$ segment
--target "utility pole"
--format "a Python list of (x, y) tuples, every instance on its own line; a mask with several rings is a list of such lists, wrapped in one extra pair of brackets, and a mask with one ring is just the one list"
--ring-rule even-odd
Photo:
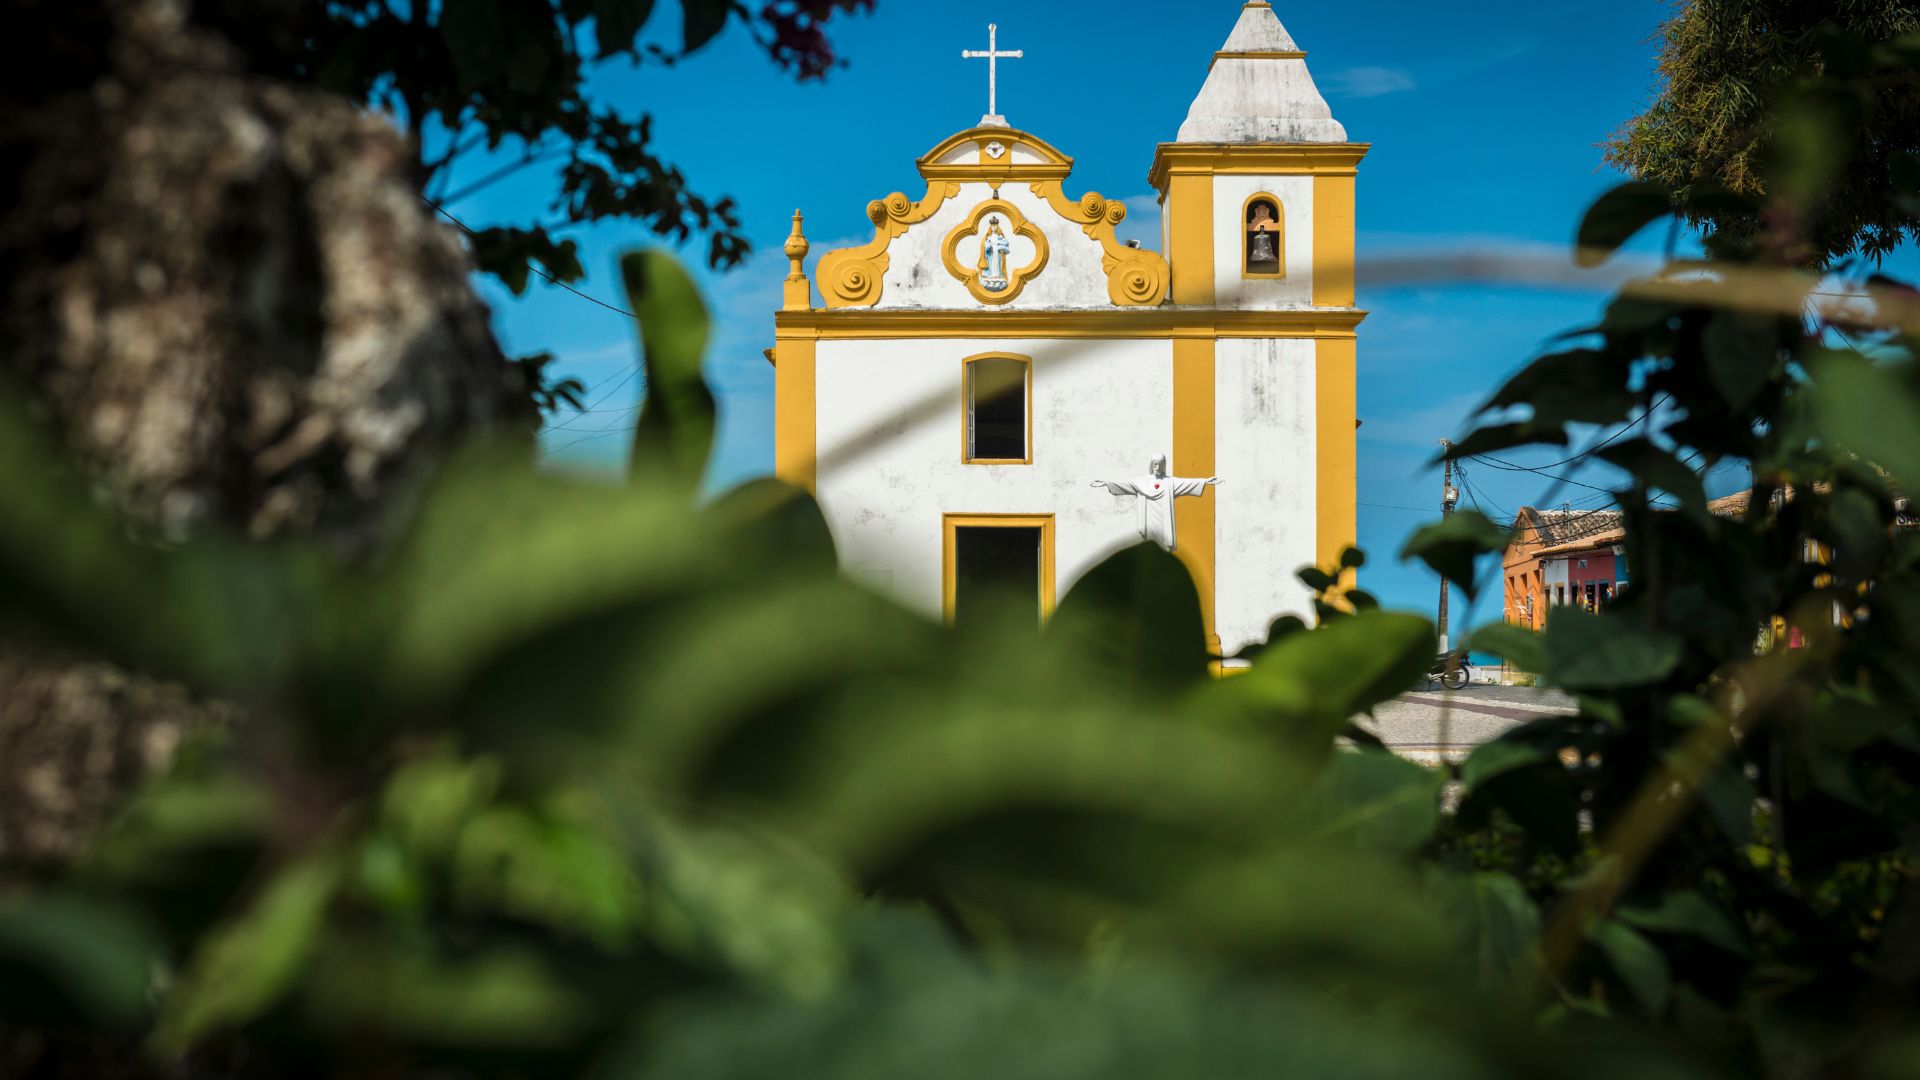
[[(1442, 509), (1444, 521), (1453, 512), (1459, 493), (1452, 481), (1453, 463), (1451, 456), (1452, 442), (1443, 438), (1439, 443), (1442, 448), (1444, 465)], [(1448, 612), (1450, 584), (1443, 575), (1441, 579), (1437, 619), (1440, 653), (1444, 654), (1450, 651), (1448, 621)]]

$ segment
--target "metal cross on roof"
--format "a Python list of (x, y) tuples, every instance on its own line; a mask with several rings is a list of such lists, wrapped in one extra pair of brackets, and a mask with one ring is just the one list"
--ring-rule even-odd
[(989, 47), (987, 51), (963, 50), (962, 58), (986, 58), (989, 62), (989, 111), (980, 121), (983, 126), (1007, 126), (1005, 118), (997, 114), (997, 60), (1003, 58), (1015, 59), (1023, 57), (1023, 50), (1001, 51), (997, 49), (997, 24), (989, 23)]

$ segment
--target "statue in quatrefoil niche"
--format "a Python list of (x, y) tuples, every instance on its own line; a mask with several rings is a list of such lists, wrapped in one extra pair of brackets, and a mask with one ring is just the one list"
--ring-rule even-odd
[(1010, 283), (1007, 270), (1007, 261), (1011, 245), (1001, 228), (998, 216), (989, 219), (989, 226), (986, 236), (982, 239), (979, 258), (977, 266), (979, 283), (982, 288), (995, 293), (1004, 291)]

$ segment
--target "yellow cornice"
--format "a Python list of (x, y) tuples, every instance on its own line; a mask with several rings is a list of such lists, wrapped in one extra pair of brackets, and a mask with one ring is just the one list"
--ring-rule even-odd
[(1250, 310), (1165, 306), (1072, 310), (944, 310), (849, 308), (775, 312), (776, 338), (784, 340), (836, 340), (938, 338), (1233, 338), (1352, 339), (1368, 313), (1359, 309)]
[(1164, 196), (1170, 178), (1175, 175), (1356, 175), (1359, 164), (1371, 147), (1366, 143), (1215, 144), (1211, 143), (1161, 143), (1157, 149), (1148, 182)]
[(1061, 181), (1071, 173), (1071, 166), (1046, 163), (1021, 163), (1007, 162), (990, 164), (954, 163), (943, 165), (919, 165), (919, 173), (930, 182), (951, 181), (988, 183), (996, 186), (1011, 182)]
[[(916, 164), (923, 177), (947, 179), (949, 170), (964, 170), (967, 179), (984, 178), (984, 173), (1008, 168), (1046, 171), (1047, 177), (1057, 176), (1063, 178), (1071, 170), (1073, 159), (1039, 137), (1020, 130), (1002, 127), (976, 127), (952, 135), (920, 157)], [(1003, 147), (1002, 158), (1010, 163), (1015, 145), (1022, 146), (1045, 160), (1021, 166), (1003, 165), (989, 154), (989, 146), (996, 142)], [(975, 161), (940, 164), (940, 159), (970, 142), (978, 148)]]
[(1308, 54), (1303, 51), (1223, 51), (1215, 52), (1209, 66), (1209, 70), (1222, 59), (1275, 60), (1304, 60)]

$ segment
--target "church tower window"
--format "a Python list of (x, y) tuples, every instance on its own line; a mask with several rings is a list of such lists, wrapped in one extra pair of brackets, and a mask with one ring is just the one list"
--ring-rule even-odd
[(964, 381), (965, 435), (964, 460), (969, 463), (998, 464), (1030, 464), (1032, 460), (1031, 433), (1031, 359), (1009, 354), (989, 354), (967, 358), (963, 363)]
[(1271, 194), (1261, 193), (1248, 198), (1244, 208), (1243, 276), (1251, 278), (1285, 278), (1285, 234), (1284, 213), (1279, 200)]

